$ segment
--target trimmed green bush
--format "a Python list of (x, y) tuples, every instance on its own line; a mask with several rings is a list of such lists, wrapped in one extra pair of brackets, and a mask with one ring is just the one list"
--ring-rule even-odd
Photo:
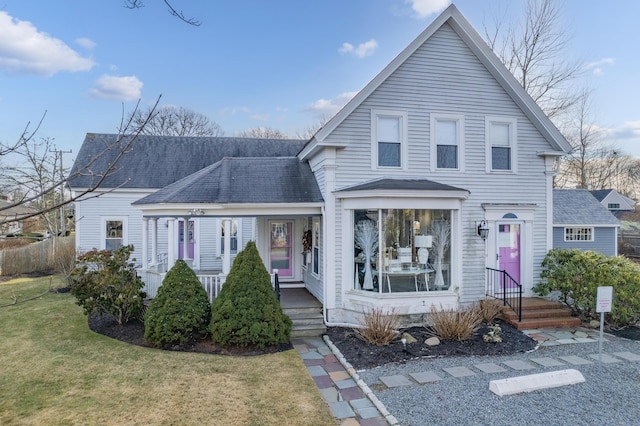
[(575, 249), (554, 249), (549, 251), (542, 263), (543, 269), (541, 276), (543, 281), (536, 285), (533, 289), (537, 294), (545, 296), (552, 292), (558, 292), (560, 301), (570, 307), (574, 313), (584, 320), (600, 319), (596, 310), (597, 286), (613, 286), (613, 299), (612, 312), (605, 314), (605, 320), (609, 326), (617, 328), (635, 324), (640, 320), (640, 265), (633, 262), (621, 256), (609, 257), (593, 251), (582, 251)]
[(141, 279), (137, 276), (134, 263), (129, 261), (133, 249), (132, 245), (124, 246), (113, 252), (105, 250), (92, 250), (79, 256), (77, 265), (70, 274), (71, 292), (77, 299), (76, 303), (81, 306), (87, 315), (94, 313), (112, 315), (121, 325), (140, 315), (143, 308), (143, 301), (146, 295), (141, 290), (144, 285)]
[(210, 329), (213, 341), (224, 346), (237, 346), (241, 347), (252, 346), (260, 348), (289, 342), (292, 323), (282, 310), (271, 283), (271, 279), (260, 257), (254, 242), (249, 242), (244, 250), (238, 254), (222, 288), (218, 297), (214, 300), (212, 308), (212, 319)]
[(207, 294), (193, 270), (182, 260), (178, 260), (165, 277), (156, 297), (151, 302), (148, 307), (144, 318), (145, 326), (145, 340), (154, 346), (163, 347), (175, 345), (183, 345), (196, 339), (206, 334), (211, 315), (211, 309)]

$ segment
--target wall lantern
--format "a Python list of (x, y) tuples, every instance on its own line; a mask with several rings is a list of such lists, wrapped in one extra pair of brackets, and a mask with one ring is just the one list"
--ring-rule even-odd
[(488, 224), (485, 220), (481, 220), (483, 221), (480, 221), (477, 227), (477, 233), (481, 238), (483, 241), (487, 239), (489, 232)]

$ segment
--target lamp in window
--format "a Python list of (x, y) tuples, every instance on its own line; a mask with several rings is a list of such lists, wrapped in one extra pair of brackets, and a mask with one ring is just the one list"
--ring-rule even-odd
[(429, 252), (428, 248), (431, 248), (433, 244), (433, 237), (429, 235), (430, 236), (424, 235), (417, 235), (415, 238), (415, 247), (418, 249), (417, 254), (419, 264), (426, 264), (428, 261)]
[(477, 227), (477, 233), (483, 241), (487, 239), (489, 232), (488, 224), (485, 220), (481, 220), (483, 221), (480, 221)]

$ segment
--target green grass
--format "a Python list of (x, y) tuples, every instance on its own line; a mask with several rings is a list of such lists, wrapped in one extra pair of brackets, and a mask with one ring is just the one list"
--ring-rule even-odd
[(253, 357), (233, 357), (191, 353), (170, 352), (128, 345), (90, 331), (85, 317), (70, 294), (45, 293), (42, 297), (21, 303), (21, 301), (45, 292), (51, 284), (55, 287), (64, 286), (58, 277), (43, 277), (36, 279), (24, 279), (0, 283), (0, 305), (12, 304), (17, 297), (19, 303), (0, 309), (0, 424), (95, 425), (149, 424), (166, 425), (212, 424), (237, 425), (294, 424), (303, 425), (330, 425), (336, 422), (295, 350)]

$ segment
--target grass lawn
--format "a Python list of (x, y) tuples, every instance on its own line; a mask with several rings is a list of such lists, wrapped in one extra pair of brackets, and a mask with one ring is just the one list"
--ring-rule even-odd
[[(88, 329), (86, 318), (70, 294), (46, 293), (40, 298), (0, 309), (0, 424), (93, 425), (153, 424), (170, 425), (331, 425), (337, 424), (295, 350), (254, 357), (235, 357), (190, 353), (171, 352), (133, 346), (97, 334)], [(63, 287), (59, 277), (43, 277), (34, 279), (21, 279), (0, 283), (0, 305), (11, 304), (17, 298), (18, 302), (45, 292), (53, 279), (53, 287)]]

